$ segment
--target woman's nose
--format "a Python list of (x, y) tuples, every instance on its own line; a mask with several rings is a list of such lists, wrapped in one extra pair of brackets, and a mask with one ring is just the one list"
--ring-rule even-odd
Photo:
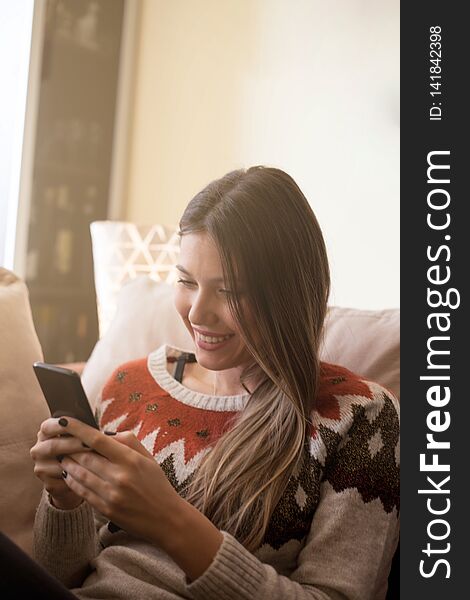
[(199, 290), (193, 295), (191, 307), (188, 314), (189, 321), (195, 325), (206, 326), (214, 324), (218, 319), (215, 305), (213, 299), (210, 295), (201, 290)]

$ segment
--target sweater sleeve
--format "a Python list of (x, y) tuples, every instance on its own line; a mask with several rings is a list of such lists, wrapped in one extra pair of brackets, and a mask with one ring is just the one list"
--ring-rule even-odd
[(97, 531), (100, 522), (99, 518), (95, 518), (93, 510), (89, 504), (85, 501), (76, 508), (71, 510), (62, 510), (55, 507), (51, 504), (47, 493), (44, 489), (35, 517), (33, 540), (33, 556), (37, 562), (69, 588), (80, 586), (90, 570), (90, 562), (99, 552), (99, 545)]
[(283, 600), (375, 600), (385, 598), (391, 562), (398, 540), (399, 525), (398, 512), (399, 477), (398, 472), (398, 403), (384, 394), (387, 401), (379, 406), (374, 402), (356, 411), (354, 423), (342, 440), (325, 470), (320, 490), (320, 500), (304, 545), (297, 556), (297, 567), (288, 577), (280, 574), (271, 566), (262, 562), (245, 548), (230, 534), (223, 532), (223, 541), (212, 563), (199, 578), (187, 585), (195, 600), (269, 600), (274, 597)]

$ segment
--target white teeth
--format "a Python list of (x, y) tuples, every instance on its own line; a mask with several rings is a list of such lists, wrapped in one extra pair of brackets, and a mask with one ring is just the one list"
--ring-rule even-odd
[(232, 337), (231, 335), (220, 337), (206, 336), (198, 332), (197, 331), (197, 335), (200, 340), (207, 343), (211, 343), (215, 344), (216, 343), (220, 343)]

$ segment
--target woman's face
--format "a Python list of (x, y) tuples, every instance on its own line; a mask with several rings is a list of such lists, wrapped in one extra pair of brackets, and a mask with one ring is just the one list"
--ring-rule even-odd
[(194, 341), (196, 349), (196, 357), (199, 364), (210, 370), (223, 370), (243, 366), (252, 361), (251, 356), (241, 337), (239, 328), (230, 312), (227, 298), (230, 291), (225, 285), (220, 257), (216, 245), (206, 233), (191, 233), (182, 236), (179, 263), (177, 267), (178, 280), (175, 297), (175, 305)]

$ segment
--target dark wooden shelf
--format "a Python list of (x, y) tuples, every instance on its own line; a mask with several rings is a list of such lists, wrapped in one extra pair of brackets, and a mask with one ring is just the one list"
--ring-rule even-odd
[(83, 287), (78, 288), (70, 287), (64, 288), (52, 286), (48, 287), (40, 286), (35, 287), (33, 283), (28, 283), (28, 287), (30, 296), (35, 299), (53, 301), (65, 299), (80, 299), (81, 303), (85, 299), (89, 299), (95, 301), (95, 295), (94, 290), (84, 290)]
[[(31, 215), (26, 248), (27, 282), (35, 326), (47, 362), (70, 362), (88, 359), (98, 337), (98, 323), (95, 288), (93, 278), (93, 261), (89, 222), (106, 218), (108, 211), (113, 150), (116, 122), (115, 116), (125, 5), (125, 0), (65, 0), (58, 2), (48, 1), (39, 74), (40, 80), (35, 117), (34, 159), (30, 206)], [(92, 4), (98, 6), (99, 15), (83, 20)]]
[(37, 162), (35, 166), (35, 173), (36, 175), (41, 172), (48, 174), (58, 175), (61, 177), (76, 177), (79, 179), (85, 178), (102, 179), (106, 179), (106, 174), (103, 174), (100, 170), (93, 168), (76, 167), (71, 165), (63, 165), (59, 163), (47, 162)]
[(88, 61), (93, 64), (97, 61), (109, 62), (113, 60), (113, 50), (108, 46), (106, 49), (100, 41), (101, 45), (97, 47), (92, 47), (81, 44), (71, 37), (57, 33), (51, 37), (51, 41), (54, 47), (54, 49), (60, 53), (70, 53), (74, 56), (79, 56), (81, 60)]

